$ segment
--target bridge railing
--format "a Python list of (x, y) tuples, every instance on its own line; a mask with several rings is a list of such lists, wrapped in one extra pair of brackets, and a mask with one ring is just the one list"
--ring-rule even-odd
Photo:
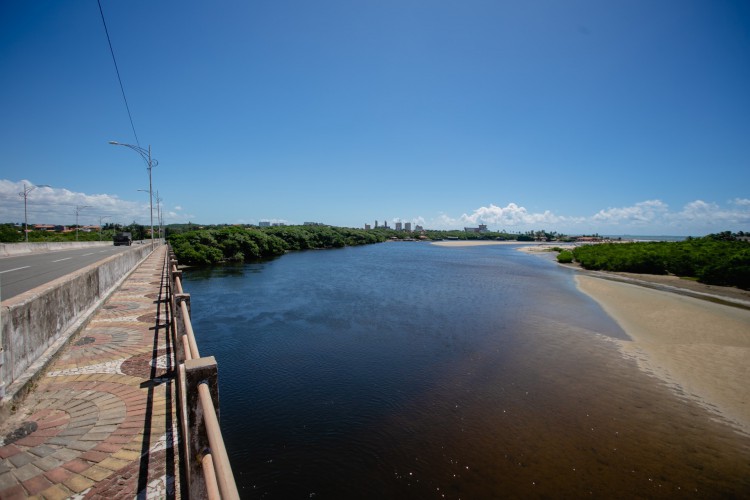
[(214, 356), (200, 357), (191, 322), (190, 309), (190, 295), (184, 292), (182, 285), (182, 271), (178, 270), (177, 260), (170, 246), (167, 259), (168, 274), (170, 283), (170, 304), (172, 312), (172, 330), (175, 340), (175, 354), (177, 366), (177, 380), (179, 400), (179, 418), (182, 429), (184, 453), (186, 463), (184, 469), (189, 498), (230, 499), (240, 499), (219, 424), (218, 368)]

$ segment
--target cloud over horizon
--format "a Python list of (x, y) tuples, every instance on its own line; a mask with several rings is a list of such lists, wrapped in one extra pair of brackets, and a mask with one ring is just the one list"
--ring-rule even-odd
[[(74, 192), (64, 188), (45, 187), (39, 186), (27, 193), (27, 203), (28, 221), (30, 225), (39, 223), (68, 225), (75, 224), (76, 207), (80, 207), (79, 212), (79, 223), (83, 225), (98, 224), (101, 217), (107, 222), (129, 223), (134, 220), (145, 225), (149, 220), (149, 205), (147, 201), (142, 203), (123, 200), (116, 196), (107, 194), (89, 194)], [(22, 194), (27, 187), (34, 187), (34, 183), (24, 180), (17, 182), (0, 179), (0, 207), (3, 217), (1, 222), (24, 222), (24, 202)]]
[(451, 217), (443, 213), (434, 218), (430, 226), (439, 229), (453, 229), (481, 224), (486, 224), (493, 230), (504, 230), (516, 231), (548, 229), (564, 232), (611, 232), (624, 233), (633, 231), (645, 234), (698, 234), (726, 230), (747, 230), (750, 223), (750, 199), (738, 198), (728, 202), (727, 206), (723, 207), (716, 203), (697, 200), (687, 203), (679, 211), (672, 211), (666, 203), (657, 199), (638, 202), (630, 206), (618, 207), (609, 207), (589, 216), (558, 215), (548, 210), (541, 212), (531, 212), (524, 207), (512, 202), (503, 207), (492, 204), (475, 209), (469, 214), (465, 213), (458, 217)]
[[(606, 234), (645, 234), (698, 235), (727, 230), (737, 231), (750, 229), (750, 198), (735, 198), (723, 204), (699, 199), (691, 201), (678, 209), (673, 209), (664, 201), (657, 199), (640, 201), (628, 206), (608, 207), (589, 215), (558, 214), (550, 210), (534, 212), (513, 201), (501, 206), (491, 203), (455, 217), (444, 212), (432, 217), (395, 218), (391, 221), (410, 221), (427, 229), (459, 229), (485, 224), (492, 230), (522, 231), (543, 229), (570, 234), (588, 234), (596, 232)], [(101, 216), (107, 222), (149, 224), (148, 201), (138, 202), (124, 200), (115, 195), (78, 193), (67, 189), (39, 186), (28, 193), (28, 223), (74, 224), (76, 206), (88, 207), (80, 211), (79, 224), (98, 224)], [(22, 193), (25, 187), (34, 185), (26, 180), (15, 182), (0, 178), (0, 209), (3, 223), (11, 222), (15, 223), (24, 222), (24, 207)], [(171, 209), (162, 208), (166, 223), (196, 221), (206, 223), (230, 223), (230, 221), (201, 221), (201, 216), (185, 213), (184, 208), (178, 204)], [(274, 222), (301, 224), (302, 220), (294, 221), (272, 218), (261, 218)]]

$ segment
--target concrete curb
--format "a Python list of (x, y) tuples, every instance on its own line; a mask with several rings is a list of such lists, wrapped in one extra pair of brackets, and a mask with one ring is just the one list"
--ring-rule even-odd
[(28, 243), (0, 243), (0, 258), (5, 257), (38, 253), (43, 253), (64, 250), (70, 250), (82, 248), (105, 246), (113, 246), (111, 241), (97, 241), (93, 242), (50, 242)]

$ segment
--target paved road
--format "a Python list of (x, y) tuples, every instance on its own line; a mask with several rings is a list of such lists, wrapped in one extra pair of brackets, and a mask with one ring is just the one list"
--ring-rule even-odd
[(70, 273), (110, 256), (128, 250), (128, 246), (112, 246), (103, 247), (93, 247), (23, 255), (0, 259), (0, 300), (5, 300), (24, 292)]

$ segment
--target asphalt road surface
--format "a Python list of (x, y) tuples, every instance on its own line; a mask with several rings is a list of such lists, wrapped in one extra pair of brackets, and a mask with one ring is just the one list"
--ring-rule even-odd
[(130, 248), (129, 246), (102, 246), (22, 255), (4, 258), (0, 259), (0, 301), (8, 299), (31, 289), (68, 274), (115, 254), (125, 251)]

